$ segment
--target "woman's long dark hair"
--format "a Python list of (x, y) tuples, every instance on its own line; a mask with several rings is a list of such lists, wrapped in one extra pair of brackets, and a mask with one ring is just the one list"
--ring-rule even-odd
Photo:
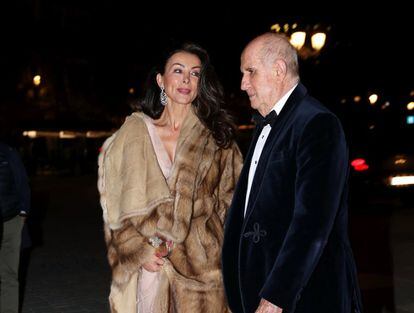
[(192, 104), (198, 117), (202, 122), (211, 132), (218, 146), (225, 148), (229, 146), (235, 134), (235, 126), (232, 117), (222, 108), (224, 104), (224, 95), (223, 88), (210, 61), (208, 53), (202, 48), (196, 44), (192, 43), (186, 43), (177, 49), (173, 50), (165, 56), (161, 62), (151, 70), (147, 78), (145, 92), (143, 99), (137, 104), (137, 109), (143, 112), (152, 118), (158, 119), (163, 112), (164, 108), (160, 101), (160, 89), (156, 81), (156, 77), (159, 72), (162, 76), (165, 70), (165, 66), (170, 57), (178, 52), (186, 52), (197, 56), (201, 62), (201, 70), (197, 96)]

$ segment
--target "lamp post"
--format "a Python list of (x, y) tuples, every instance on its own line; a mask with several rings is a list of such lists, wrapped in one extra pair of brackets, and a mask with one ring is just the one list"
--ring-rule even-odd
[(330, 27), (324, 28), (324, 30), (320, 24), (299, 26), (296, 22), (292, 24), (286, 23), (282, 25), (280, 24), (275, 24), (271, 26), (270, 30), (279, 33), (284, 33), (289, 39), (291, 43), (296, 49), (298, 51), (298, 55), (303, 59), (314, 58), (318, 56), (325, 45), (327, 37), (327, 33), (326, 32), (330, 30)]

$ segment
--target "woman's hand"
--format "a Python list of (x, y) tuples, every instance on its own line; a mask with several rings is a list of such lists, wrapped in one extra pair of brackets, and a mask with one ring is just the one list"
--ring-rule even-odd
[(165, 261), (164, 260), (162, 257), (159, 257), (155, 255), (153, 255), (150, 260), (142, 265), (142, 267), (146, 270), (150, 272), (156, 272), (160, 271)]

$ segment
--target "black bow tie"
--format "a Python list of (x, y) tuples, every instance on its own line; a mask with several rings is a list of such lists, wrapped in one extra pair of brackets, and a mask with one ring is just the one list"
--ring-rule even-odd
[(253, 116), (253, 118), (256, 124), (262, 127), (266, 126), (268, 124), (272, 124), (275, 119), (277, 118), (277, 114), (274, 109), (271, 112), (264, 117), (259, 113), (257, 111)]

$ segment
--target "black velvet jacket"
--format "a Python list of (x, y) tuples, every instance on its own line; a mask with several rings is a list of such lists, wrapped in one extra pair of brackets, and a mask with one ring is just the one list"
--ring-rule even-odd
[(308, 94), (305, 86), (298, 84), (275, 121), (260, 158), (252, 185), (245, 219), (243, 216), (249, 168), (256, 141), (261, 129), (256, 129), (233, 199), (226, 223), (222, 259), (225, 288), (231, 310), (235, 313), (254, 313), (262, 297), (282, 308), (284, 313), (340, 313), (361, 312), (361, 303), (356, 271), (347, 231), (348, 216), (347, 211), (348, 152), (344, 135), (339, 119)]

